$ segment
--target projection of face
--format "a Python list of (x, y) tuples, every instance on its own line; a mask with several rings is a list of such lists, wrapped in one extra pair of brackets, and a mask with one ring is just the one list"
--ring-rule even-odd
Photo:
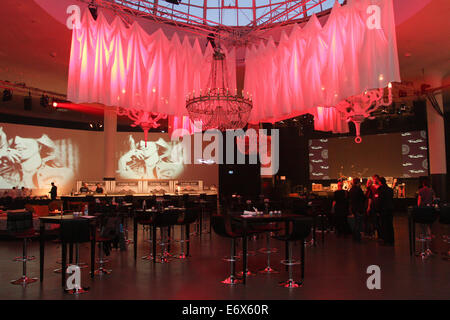
[(0, 127), (0, 188), (10, 188), (14, 186), (23, 186), (28, 188), (37, 189), (47, 188), (53, 180), (58, 185), (64, 185), (73, 179), (74, 171), (70, 168), (61, 166), (56, 159), (56, 145), (45, 133), (40, 139), (26, 138), (17, 136), (8, 140), (2, 127)]
[(177, 177), (183, 171), (183, 165), (182, 146), (176, 143), (168, 143), (160, 137), (157, 141), (147, 141), (147, 146), (143, 140), (136, 143), (133, 137), (129, 135), (129, 144), (130, 150), (123, 155), (119, 160), (118, 167), (118, 173), (122, 178), (131, 179), (169, 179)]

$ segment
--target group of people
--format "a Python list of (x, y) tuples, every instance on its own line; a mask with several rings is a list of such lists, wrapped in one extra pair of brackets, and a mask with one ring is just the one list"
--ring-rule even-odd
[[(80, 188), (79, 192), (82, 193), (88, 193), (93, 191), (89, 189), (87, 185), (87, 183), (83, 183), (81, 187)], [(102, 193), (105, 191), (100, 183), (97, 183), (96, 186), (95, 193)]]
[(338, 189), (334, 194), (334, 198), (332, 207), (334, 212), (335, 217), (336, 231), (338, 235), (343, 235), (352, 233), (354, 241), (360, 242), (362, 233), (369, 238), (381, 240), (385, 246), (394, 246), (394, 238), (393, 215), (394, 208), (393, 203), (393, 189), (388, 186), (385, 178), (375, 174), (372, 179), (368, 179), (365, 193), (361, 187), (361, 180), (358, 178), (354, 178), (351, 187), (349, 191), (344, 190), (342, 181), (338, 181)]
[(3, 192), (2, 197), (9, 197), (13, 199), (18, 198), (26, 198), (31, 197), (32, 193), (31, 189), (30, 189), (23, 187), (19, 188), (13, 187), (12, 188)]

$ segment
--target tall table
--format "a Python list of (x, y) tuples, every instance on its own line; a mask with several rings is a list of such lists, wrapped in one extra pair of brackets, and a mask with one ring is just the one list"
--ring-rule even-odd
[[(95, 256), (96, 234), (96, 227), (95, 223), (97, 217), (93, 216), (84, 216), (76, 217), (72, 215), (59, 215), (55, 216), (48, 216), (40, 217), (40, 281), (42, 282), (44, 278), (44, 264), (45, 242), (45, 224), (49, 223), (52, 224), (60, 224), (64, 221), (76, 219), (87, 219), (90, 221), (91, 229), (91, 278), (95, 277), (94, 276), (95, 264)], [(67, 254), (67, 250), (66, 243), (61, 243), (62, 249), (62, 273), (61, 283), (64, 288), (65, 284), (65, 280), (67, 264), (66, 262)]]
[[(161, 210), (157, 209), (146, 209), (142, 211), (146, 214), (152, 215), (154, 216), (159, 214), (163, 214), (167, 210), (178, 210), (180, 215), (185, 212), (185, 208), (175, 207), (168, 207)], [(135, 212), (133, 219), (133, 230), (134, 252), (134, 260), (136, 260), (137, 254), (138, 232), (138, 225), (139, 221)], [(154, 264), (156, 261), (156, 236), (157, 226), (154, 222), (152, 225), (152, 231), (154, 239), (152, 239), (153, 260)], [(186, 237), (187, 235), (187, 252), (189, 252), (189, 230), (187, 227)]]
[(299, 221), (312, 222), (314, 218), (307, 216), (303, 216), (295, 214), (289, 213), (283, 213), (281, 214), (276, 214), (248, 215), (233, 215), (232, 219), (242, 224), (243, 228), (243, 283), (246, 283), (247, 257), (247, 230), (249, 229), (249, 225), (254, 224), (266, 224), (274, 222), (284, 222), (286, 225), (286, 230), (289, 230), (290, 223), (294, 221)]

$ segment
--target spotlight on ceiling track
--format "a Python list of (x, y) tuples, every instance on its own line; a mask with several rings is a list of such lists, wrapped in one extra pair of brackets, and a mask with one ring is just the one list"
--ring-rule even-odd
[(90, 122), (89, 125), (90, 128), (94, 130), (99, 130), (99, 131), (103, 130), (103, 123), (99, 122)]
[(3, 92), (3, 96), (2, 100), (5, 101), (10, 101), (12, 98), (12, 91), (8, 89), (5, 89)]
[(59, 104), (57, 100), (53, 99), (51, 104), (52, 108), (58, 108), (59, 106)]
[(42, 95), (40, 98), (40, 105), (43, 107), (48, 107), (49, 105), (49, 97), (47, 95), (43, 94)]
[(179, 5), (181, 2), (181, 0), (166, 0), (166, 2), (176, 5)]
[(97, 6), (94, 1), (91, 1), (88, 6), (88, 8), (94, 20), (96, 20), (98, 15), (97, 10), (98, 9)]

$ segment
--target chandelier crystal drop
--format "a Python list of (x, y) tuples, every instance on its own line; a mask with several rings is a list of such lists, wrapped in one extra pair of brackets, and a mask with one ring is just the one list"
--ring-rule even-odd
[(237, 95), (237, 89), (230, 93), (228, 82), (228, 75), (225, 58), (225, 55), (218, 46), (214, 51), (209, 79), (206, 88), (200, 91), (199, 95), (195, 95), (195, 91), (187, 96), (186, 107), (190, 118), (198, 128), (200, 125), (202, 130), (215, 129), (222, 131), (230, 129), (241, 129), (247, 124), (253, 104), (251, 95), (247, 94)]

